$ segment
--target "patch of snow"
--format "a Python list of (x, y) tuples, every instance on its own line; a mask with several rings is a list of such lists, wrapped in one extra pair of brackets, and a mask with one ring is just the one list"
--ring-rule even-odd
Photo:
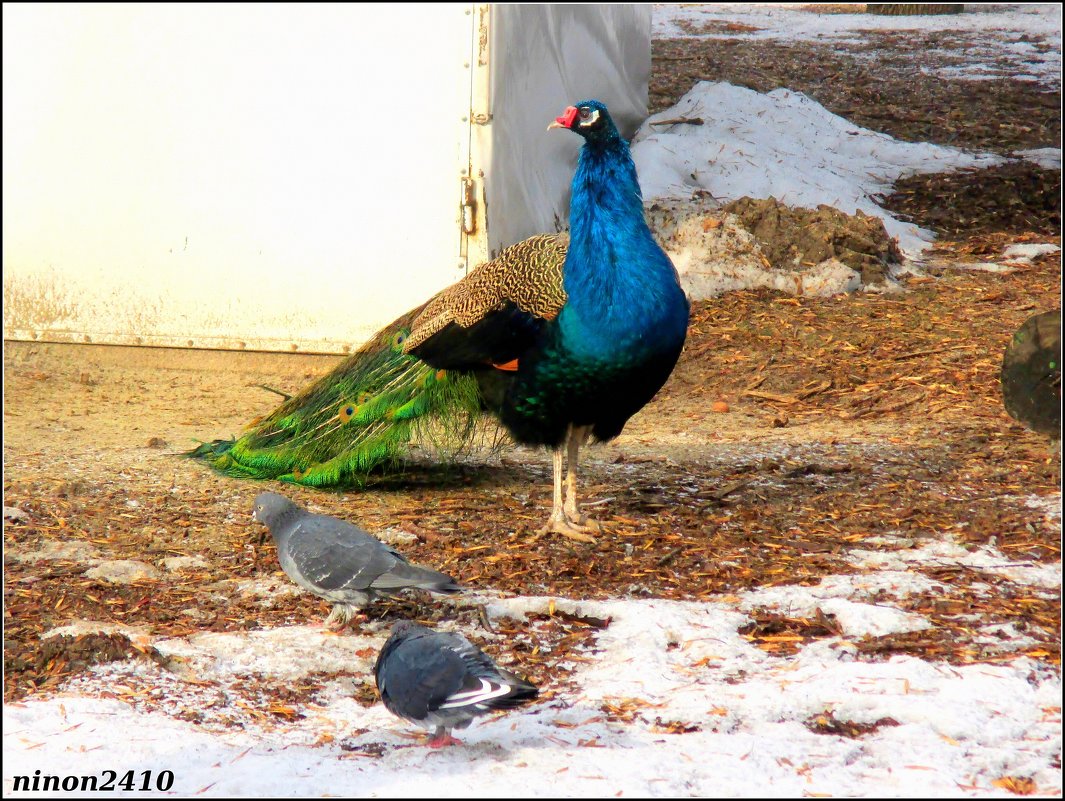
[[(353, 702), (350, 682), (369, 676), (371, 659), (356, 654), (370, 647), (374, 656), (386, 634), (380, 629), (371, 637), (330, 637), (304, 627), (156, 642), (161, 652), (186, 658), (198, 679), (182, 682), (141, 659), (134, 668), (110, 665), (80, 679), (58, 697), (4, 706), (5, 793), (10, 794), (13, 774), (99, 775), (104, 767), (121, 770), (146, 765), (175, 772), (174, 793), (181, 796), (299, 795), (467, 797), (471, 785), (482, 795), (511, 795), (516, 786), (533, 796), (628, 795), (956, 795), (960, 784), (971, 788), (966, 795), (995, 794), (991, 782), (1004, 775), (1032, 777), (1041, 792), (1052, 794), (1060, 780), (1056, 765), (1060, 747), (1060, 678), (1025, 656), (1006, 664), (951, 667), (901, 655), (880, 663), (855, 660), (853, 647), (831, 638), (810, 644), (789, 658), (766, 654), (736, 633), (748, 618), (726, 604), (664, 601), (558, 601), (558, 608), (612, 619), (573, 674), (578, 691), (478, 722), (462, 733), (463, 746), (434, 752), (408, 740), (409, 727), (377, 705), (367, 709)], [(249, 709), (228, 704), (224, 681), (259, 676), (288, 681), (316, 670), (346, 672), (304, 710), (306, 716), (267, 726)], [(861, 724), (895, 720), (856, 740), (812, 732), (803, 722), (826, 713)], [(546, 611), (552, 599), (524, 597), (490, 601), (490, 615), (519, 617), (529, 610)], [(124, 686), (136, 677), (156, 681), (161, 712), (141, 709), (146, 692)], [(228, 729), (210, 720), (220, 714), (240, 722)], [(610, 708), (629, 710), (629, 721), (608, 718)], [(196, 725), (176, 717), (186, 712), (208, 718)], [(378, 758), (364, 757), (359, 746), (375, 746)], [(679, 724), (693, 729), (685, 734), (669, 733)]]
[(100, 559), (100, 553), (87, 542), (76, 540), (60, 541), (46, 540), (35, 550), (25, 550), (18, 543), (4, 548), (5, 556), (19, 562), (54, 561), (66, 561), (94, 563)]
[[(978, 626), (982, 636), (975, 638), (974, 642), (984, 644), (992, 644), (996, 646), (1018, 651), (1031, 648), (1039, 643), (1038, 641), (1024, 633), (1013, 622)], [(979, 624), (978, 620), (973, 622)]]
[(139, 644), (148, 642), (150, 637), (148, 628), (143, 626), (132, 626), (101, 621), (83, 620), (78, 620), (59, 627), (55, 627), (41, 634), (41, 640), (62, 636), (76, 637), (88, 634), (100, 634), (107, 635), (118, 633), (127, 636), (131, 641)]
[(1017, 268), (993, 262), (958, 262), (954, 261), (947, 265), (950, 269), (968, 270), (1007, 274), (1015, 272)]
[(376, 534), (377, 539), (385, 543), (394, 547), (400, 547), (414, 544), (418, 542), (418, 537), (414, 534), (395, 527), (391, 527)]
[(224, 678), (250, 674), (288, 680), (319, 672), (351, 672), (372, 673), (373, 661), (356, 653), (372, 645), (379, 645), (380, 636), (346, 635), (340, 636), (307, 625), (241, 633), (206, 632), (184, 639), (158, 639), (154, 644), (158, 651), (168, 657), (179, 657), (200, 674)]
[(877, 637), (895, 633), (913, 632), (930, 628), (931, 624), (922, 616), (900, 610), (890, 606), (855, 602), (843, 599), (831, 599), (820, 603), (819, 608), (824, 614), (835, 616), (845, 635), (852, 638)]
[[(811, 617), (819, 610), (826, 615), (835, 615), (846, 636), (854, 638), (922, 630), (930, 626), (926, 619), (893, 606), (849, 600), (847, 596), (853, 594), (861, 584), (837, 580), (850, 577), (829, 577), (836, 580), (813, 587), (786, 586), (761, 589), (747, 593), (739, 607), (747, 612), (757, 608), (773, 609), (789, 617)], [(900, 588), (905, 595), (942, 585), (922, 575), (896, 572), (897, 579), (879, 583), (881, 592), (887, 587)], [(871, 589), (871, 583), (865, 592)]]
[(31, 519), (28, 514), (22, 510), (15, 507), (10, 507), (5, 505), (3, 508), (3, 518), (4, 522), (22, 523), (27, 522)]
[(1018, 151), (1014, 151), (1013, 156), (1026, 159), (1046, 169), (1061, 169), (1062, 165), (1062, 153), (1061, 148), (1045, 147)]
[(905, 570), (909, 565), (920, 564), (935, 566), (961, 566), (992, 573), (1020, 584), (1048, 589), (1060, 588), (1062, 579), (1062, 562), (1050, 563), (1018, 562), (1007, 559), (998, 549), (991, 545), (984, 545), (972, 551), (966, 549), (948, 537), (927, 542), (920, 548), (904, 551), (893, 551), (885, 552), (856, 549), (849, 552), (848, 560), (857, 567), (868, 569), (878, 569)]
[(1029, 508), (1035, 509), (1043, 512), (1046, 521), (1053, 526), (1060, 528), (1062, 521), (1062, 497), (1060, 492), (1042, 496), (1034, 495), (1030, 496), (1025, 499), (1025, 505)]
[(906, 570), (883, 570), (876, 573), (823, 577), (819, 584), (808, 586), (788, 585), (756, 589), (745, 593), (740, 608), (746, 612), (758, 607), (774, 608), (789, 616), (809, 614), (824, 601), (829, 599), (858, 598), (874, 595), (889, 594), (895, 598), (902, 598), (942, 587), (942, 584), (921, 574)]
[(803, 271), (789, 272), (766, 268), (760, 264), (729, 264), (707, 258), (704, 251), (698, 248), (687, 248), (677, 251), (665, 247), (678, 270), (684, 290), (694, 300), (710, 299), (730, 291), (760, 288), (774, 289), (796, 295), (820, 297), (852, 292), (861, 287), (860, 274), (836, 260), (828, 260)]
[(242, 596), (260, 599), (264, 607), (270, 607), (273, 602), (281, 598), (290, 597), (302, 594), (303, 590), (282, 574), (276, 577), (267, 577), (234, 581), (233, 588)]
[[(780, 88), (764, 94), (728, 83), (700, 82), (669, 110), (651, 116), (638, 131), (631, 148), (645, 199), (688, 199), (700, 189), (723, 203), (746, 195), (755, 198), (774, 197), (787, 205), (815, 208), (824, 203), (851, 214), (858, 210), (880, 218), (908, 255), (921, 252), (932, 239), (932, 233), (896, 218), (874, 202), (877, 195), (889, 193), (895, 180), (913, 174), (998, 164), (1003, 159), (992, 154), (972, 154), (957, 149), (929, 144), (903, 142), (852, 124), (803, 94)], [(655, 122), (679, 118), (702, 119), (702, 125), (680, 124), (656, 127)], [(688, 265), (702, 258), (696, 250), (686, 260), (682, 250), (677, 256)]]
[(128, 584), (139, 581), (151, 581), (158, 580), (162, 574), (154, 567), (141, 561), (120, 559), (121, 560), (102, 560), (84, 574), (86, 578), (99, 579), (116, 584)]
[(208, 567), (207, 561), (200, 555), (192, 556), (178, 556), (163, 558), (160, 563), (165, 570), (175, 572)]
[(1016, 244), (1008, 246), (1003, 253), (1003, 257), (1018, 262), (1031, 262), (1032, 259), (1041, 255), (1060, 252), (1061, 248), (1056, 245), (1047, 243), (1043, 244), (1036, 244)]

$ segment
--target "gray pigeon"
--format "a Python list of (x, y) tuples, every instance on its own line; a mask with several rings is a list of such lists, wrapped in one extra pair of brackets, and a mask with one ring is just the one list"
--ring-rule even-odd
[(394, 714), (428, 729), (436, 727), (429, 746), (434, 748), (462, 743), (448, 734), (448, 729), (468, 727), (473, 718), (497, 710), (514, 708), (538, 697), (537, 687), (512, 673), (496, 666), (492, 659), (460, 634), (434, 631), (411, 621), (400, 621), (394, 625), (391, 634), (382, 649), (375, 666), (376, 684), (385, 707)]
[(418, 588), (441, 594), (459, 593), (463, 589), (445, 574), (409, 563), (401, 554), (353, 524), (329, 516), (309, 513), (279, 494), (268, 492), (259, 495), (254, 502), (253, 519), (266, 525), (275, 541), (282, 570), (297, 584), (314, 594), (334, 603), (333, 610), (325, 622), (325, 626), (342, 628), (365, 606), (379, 595), (388, 595), (404, 588)]

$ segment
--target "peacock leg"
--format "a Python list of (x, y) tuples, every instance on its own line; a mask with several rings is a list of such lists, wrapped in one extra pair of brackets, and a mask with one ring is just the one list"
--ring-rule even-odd
[(553, 506), (551, 515), (547, 522), (540, 530), (539, 534), (556, 533), (569, 538), (585, 542), (594, 542), (594, 539), (584, 532), (581, 526), (574, 523), (567, 517), (563, 502), (563, 446), (560, 445), (553, 450)]
[(591, 425), (582, 427), (571, 427), (568, 439), (568, 451), (567, 458), (568, 466), (566, 480), (566, 495), (564, 507), (564, 512), (570, 524), (584, 530), (599, 531), (599, 525), (594, 521), (590, 520), (580, 512), (577, 497), (577, 489), (579, 458), (579, 448), (586, 443), (592, 430)]

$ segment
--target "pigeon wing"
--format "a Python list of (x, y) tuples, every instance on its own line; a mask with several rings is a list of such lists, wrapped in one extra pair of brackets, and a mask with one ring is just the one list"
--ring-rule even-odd
[(307, 515), (297, 522), (286, 544), (289, 558), (302, 577), (316, 588), (327, 591), (350, 589), (362, 591), (371, 586), (377, 578), (391, 570), (402, 558), (360, 528), (347, 522), (323, 515)]
[(376, 676), (378, 687), (385, 706), (395, 714), (413, 721), (422, 721), (462, 687), (466, 671), (463, 661), (451, 650), (442, 648), (437, 633), (419, 634), (390, 642), (382, 652), (377, 665)]
[(461, 635), (453, 633), (442, 633), (437, 635), (445, 648), (461, 660), (463, 667), (462, 685), (452, 692), (439, 704), (438, 709), (454, 709), (467, 707), (481, 711), (512, 708), (538, 695), (537, 688), (514, 674), (498, 667), (491, 658)]

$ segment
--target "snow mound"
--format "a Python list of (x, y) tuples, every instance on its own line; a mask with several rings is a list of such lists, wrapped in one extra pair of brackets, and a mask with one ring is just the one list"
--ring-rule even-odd
[(701, 190), (722, 203), (745, 196), (764, 199), (771, 196), (788, 205), (813, 208), (825, 203), (851, 215), (858, 211), (880, 218), (906, 255), (918, 255), (933, 238), (930, 232), (896, 218), (876, 203), (875, 196), (890, 193), (894, 181), (913, 174), (998, 165), (1003, 159), (991, 154), (972, 154), (953, 148), (924, 143), (908, 143), (854, 125), (803, 94), (780, 88), (766, 94), (724, 83), (700, 82), (673, 107), (649, 118), (637, 132), (632, 149), (645, 199), (688, 199)]

